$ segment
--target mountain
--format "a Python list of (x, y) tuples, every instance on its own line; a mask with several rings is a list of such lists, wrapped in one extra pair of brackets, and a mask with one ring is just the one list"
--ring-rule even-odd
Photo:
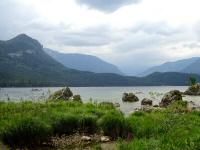
[(71, 54), (60, 53), (50, 49), (44, 48), (45, 52), (47, 53), (56, 60), (65, 66), (69, 68), (70, 68), (82, 71), (88, 71), (96, 73), (113, 73), (123, 75), (123, 73), (115, 66), (107, 62), (106, 62), (95, 56), (82, 54)]
[(200, 74), (200, 70), (199, 66), (200, 62), (200, 57), (194, 57), (192, 58), (180, 60), (173, 62), (167, 62), (159, 66), (156, 66), (151, 68), (140, 74), (140, 76), (145, 76), (150, 74), (154, 72), (176, 72), (187, 73), (191, 73)]
[(143, 77), (140, 78), (145, 85), (152, 86), (162, 86), (166, 85), (175, 86), (181, 86), (188, 85), (190, 84), (189, 79), (192, 76), (196, 78), (198, 83), (200, 80), (200, 75), (194, 74), (185, 73), (171, 72), (155, 72), (147, 76)]
[(182, 70), (181, 72), (190, 73), (200, 74), (200, 58), (198, 59), (183, 69)]
[[(172, 72), (168, 73), (154, 73), (145, 77), (138, 77), (124, 76), (116, 74), (108, 73), (95, 73), (83, 71), (74, 70), (66, 67), (52, 58), (43, 50), (43, 46), (36, 40), (24, 34), (22, 34), (10, 40), (6, 41), (0, 41), (0, 87), (9, 87), (13, 86), (20, 87), (43, 86), (100, 86), (141, 86), (148, 85), (146, 86), (155, 85), (188, 85), (189, 78), (192, 74)], [(200, 76), (194, 74), (199, 82)]]
[(101, 85), (101, 86), (108, 85), (124, 85), (129, 84), (129, 80), (121, 76), (113, 74), (97, 74), (90, 72), (85, 72), (67, 68), (55, 60), (45, 52), (44, 53), (43, 47), (38, 41), (24, 34), (21, 34), (10, 40), (6, 41), (0, 41), (0, 86), (62, 86), (66, 85), (73, 86), (92, 86)]

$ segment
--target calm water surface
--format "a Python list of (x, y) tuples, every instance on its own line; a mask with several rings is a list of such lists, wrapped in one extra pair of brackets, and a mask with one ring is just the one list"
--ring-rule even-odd
[[(146, 97), (147, 98), (149, 98), (153, 100), (153, 104), (158, 104), (165, 93), (171, 90), (177, 89), (183, 92), (187, 89), (187, 86), (144, 86), (142, 87), (71, 87), (72, 92), (75, 94), (80, 94), (84, 102), (87, 102), (91, 100), (94, 101), (100, 102), (105, 101), (114, 102), (120, 103), (120, 108), (123, 112), (128, 113), (136, 108), (140, 107), (141, 100)], [(15, 101), (22, 101), (26, 100), (37, 101), (41, 101), (46, 99), (50, 96), (49, 95), (58, 90), (62, 88), (63, 87), (57, 88), (59, 87), (48, 87), (42, 88), (38, 87), (40, 88), (1, 88), (0, 91), (0, 100), (3, 101), (8, 101), (6, 100)], [(139, 98), (140, 100), (139, 102), (129, 103), (123, 103), (121, 99), (122, 97), (123, 92), (132, 92), (136, 94)], [(182, 99), (189, 101), (193, 101), (198, 104), (200, 104), (200, 97), (196, 96), (187, 96)]]

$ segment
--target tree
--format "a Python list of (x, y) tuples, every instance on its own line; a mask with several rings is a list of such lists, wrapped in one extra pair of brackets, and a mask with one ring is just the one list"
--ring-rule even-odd
[(193, 76), (192, 76), (189, 78), (190, 82), (191, 85), (195, 85), (197, 81), (195, 77)]

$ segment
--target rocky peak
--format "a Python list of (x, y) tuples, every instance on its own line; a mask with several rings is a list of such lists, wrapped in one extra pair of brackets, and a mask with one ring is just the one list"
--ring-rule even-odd
[(7, 41), (6, 40), (7, 44), (10, 44), (21, 50), (34, 49), (36, 50), (41, 49), (39, 50), (43, 49), (43, 46), (36, 40), (32, 38), (25, 34), (20, 34), (15, 37)]

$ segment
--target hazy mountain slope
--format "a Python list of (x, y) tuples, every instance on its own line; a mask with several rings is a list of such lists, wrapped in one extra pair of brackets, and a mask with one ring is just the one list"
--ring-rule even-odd
[(200, 58), (198, 59), (194, 62), (192, 63), (188, 66), (181, 70), (181, 72), (190, 73), (200, 74)]
[(45, 49), (44, 49), (49, 55), (62, 64), (67, 67), (70, 68), (83, 71), (88, 71), (96, 73), (110, 73), (123, 74), (117, 67), (111, 64), (106, 62), (95, 56), (80, 54), (70, 54), (60, 53), (47, 48)]
[[(194, 57), (192, 58), (180, 60), (173, 62), (167, 62), (159, 66), (156, 66), (151, 68), (144, 72), (139, 75), (144, 76), (145, 76), (150, 74), (154, 72), (178, 72), (187, 73), (188, 71), (187, 72), (187, 67), (194, 63), (196, 61), (200, 59), (199, 57)], [(196, 73), (194, 72), (189, 72), (192, 73)]]

